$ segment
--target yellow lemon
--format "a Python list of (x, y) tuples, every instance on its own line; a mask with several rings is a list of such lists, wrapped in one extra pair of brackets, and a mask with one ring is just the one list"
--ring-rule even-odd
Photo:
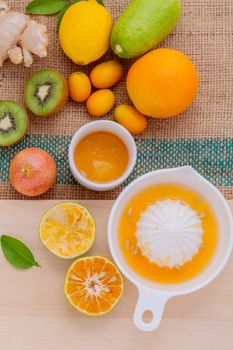
[(57, 205), (47, 211), (43, 216), (39, 226), (39, 234), (42, 241), (49, 251), (62, 258), (72, 258), (77, 257), (87, 252), (91, 247), (95, 238), (95, 223), (91, 215), (88, 210), (77, 203), (65, 202)]
[(97, 60), (105, 54), (109, 47), (110, 43), (110, 37), (113, 24), (112, 16), (105, 7), (101, 5), (95, 0), (91, 0), (87, 1), (81, 1), (71, 6), (65, 13), (62, 19), (59, 29), (60, 44), (65, 54), (76, 64), (85, 65)]

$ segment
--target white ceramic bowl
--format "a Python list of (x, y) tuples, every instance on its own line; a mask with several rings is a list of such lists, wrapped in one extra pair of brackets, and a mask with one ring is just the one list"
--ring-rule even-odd
[[(191, 293), (202, 288), (215, 279), (225, 266), (231, 254), (233, 243), (233, 225), (232, 214), (226, 201), (222, 195), (215, 186), (201, 176), (192, 168), (188, 166), (181, 168), (155, 171), (140, 177), (125, 188), (116, 201), (113, 207), (109, 218), (108, 229), (108, 236), (109, 246), (113, 257), (116, 263), (122, 272), (131, 282), (137, 286), (139, 294), (138, 300), (134, 315), (134, 323), (140, 330), (147, 331), (151, 331), (155, 329), (159, 326), (166, 302), (172, 297)], [(186, 282), (178, 284), (162, 284), (149, 281), (141, 277), (133, 270), (129, 267), (124, 258), (120, 249), (118, 239), (118, 225), (123, 209), (131, 198), (144, 189), (162, 183), (171, 183), (180, 184), (187, 186), (201, 194), (211, 205), (215, 213), (218, 222), (219, 232), (217, 251), (208, 266), (196, 277)], [(152, 311), (153, 317), (150, 323), (143, 322), (143, 313), (148, 310)]]
[[(76, 180), (82, 185), (87, 188), (96, 191), (106, 191), (115, 188), (120, 185), (126, 180), (133, 170), (136, 163), (137, 157), (137, 148), (134, 139), (130, 133), (126, 129), (120, 125), (111, 121), (101, 120), (88, 123), (81, 127), (74, 135), (71, 141), (69, 148), (69, 163), (71, 171)], [(126, 146), (128, 150), (129, 156), (129, 162), (127, 167), (124, 173), (120, 178), (115, 181), (104, 183), (96, 183), (89, 180), (82, 176), (75, 165), (74, 158), (74, 153), (76, 146), (80, 140), (86, 136), (91, 133), (97, 132), (99, 131), (109, 132), (119, 137), (123, 141)]]

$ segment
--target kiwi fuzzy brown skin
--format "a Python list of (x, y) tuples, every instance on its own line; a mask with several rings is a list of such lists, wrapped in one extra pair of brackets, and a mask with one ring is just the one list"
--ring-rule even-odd
[[(20, 105), (25, 111), (26, 117), (26, 121), (27, 125), (24, 133), (14, 142), (10, 143), (6, 145), (0, 145), (0, 147), (4, 147), (5, 148), (10, 147), (15, 144), (19, 143), (25, 136), (27, 133), (29, 129), (30, 124), (29, 121), (30, 120), (28, 115), (25, 109)], [(4, 103), (5, 102), (8, 103), (6, 102), (13, 103), (11, 102), (17, 103), (17, 102), (10, 100), (4, 100)], [(3, 101), (0, 100), (0, 102), (3, 102)]]
[(35, 115), (39, 117), (45, 118), (48, 117), (53, 116), (58, 113), (63, 109), (67, 102), (69, 97), (69, 92), (68, 83), (66, 79), (58, 72), (50, 68), (45, 68), (47, 69), (43, 69), (36, 72), (34, 73), (39, 73), (47, 70), (51, 72), (53, 72), (59, 77), (62, 82), (62, 89), (60, 99), (58, 103), (59, 104), (56, 104), (55, 108), (48, 112), (49, 113), (44, 113), (43, 115), (38, 113), (38, 114), (33, 111), (30, 107), (27, 102), (26, 90), (26, 86), (27, 84), (30, 80), (30, 77), (26, 83), (24, 93), (24, 99), (28, 109)]

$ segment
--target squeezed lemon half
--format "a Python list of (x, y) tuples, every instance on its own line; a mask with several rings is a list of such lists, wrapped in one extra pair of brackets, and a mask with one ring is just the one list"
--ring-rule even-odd
[(85, 253), (90, 249), (94, 242), (96, 229), (94, 220), (87, 209), (77, 203), (67, 202), (65, 203), (61, 203), (53, 207), (46, 212), (45, 212), (39, 225), (39, 233), (41, 240), (48, 250), (59, 257), (67, 259), (77, 257)]

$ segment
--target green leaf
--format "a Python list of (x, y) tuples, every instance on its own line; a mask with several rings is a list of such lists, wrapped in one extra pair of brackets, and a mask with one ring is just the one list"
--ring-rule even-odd
[(62, 10), (64, 6), (65, 6), (67, 1), (65, 0), (33, 0), (26, 8), (27, 12), (31, 14), (42, 15), (49, 15), (57, 13)]
[(105, 6), (102, 0), (96, 0), (97, 2), (103, 6)]
[(59, 30), (60, 25), (63, 17), (68, 8), (75, 4), (76, 3), (80, 2), (80, 0), (75, 0), (71, 2), (67, 4), (66, 4), (60, 12), (58, 16), (57, 30)]
[(27, 246), (17, 239), (13, 237), (5, 235), (1, 235), (1, 245), (3, 253), (5, 257), (8, 261), (10, 263), (15, 267), (19, 269), (28, 269), (34, 266), (40, 267), (40, 265), (36, 262), (32, 253)]

